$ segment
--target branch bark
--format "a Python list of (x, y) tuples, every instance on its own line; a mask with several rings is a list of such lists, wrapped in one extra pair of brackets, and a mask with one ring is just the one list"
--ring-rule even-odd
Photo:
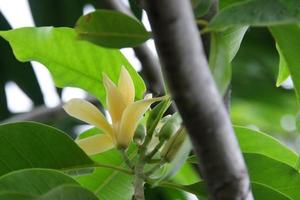
[[(142, 73), (141, 73), (144, 79), (146, 80), (149, 91), (155, 95), (156, 96), (160, 96), (164, 94), (164, 85), (161, 70), (158, 59), (155, 57), (146, 44), (141, 44), (140, 46), (133, 48), (134, 51), (137, 57), (140, 61), (142, 65)], [(97, 1), (97, 5), (105, 8), (115, 10), (126, 14), (132, 16), (134, 16), (130, 9), (120, 0), (100, 0), (102, 1)]]
[(194, 150), (200, 161), (200, 170), (206, 181), (209, 193), (211, 199), (234, 200), (248, 200), (253, 199), (250, 187), (250, 183), (246, 167), (231, 125), (230, 119), (211, 75), (208, 65), (194, 20), (191, 6), (188, 0), (144, 0), (144, 5), (148, 14), (160, 60), (163, 67), (163, 71), (172, 96), (177, 106), (189, 133), (194, 146)]

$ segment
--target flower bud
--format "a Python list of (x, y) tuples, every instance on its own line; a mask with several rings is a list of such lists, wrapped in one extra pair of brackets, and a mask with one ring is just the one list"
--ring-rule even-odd
[(169, 99), (165, 99), (167, 100), (162, 101), (157, 105), (156, 105), (150, 113), (148, 118), (147, 121), (146, 127), (147, 129), (147, 134), (153, 134), (154, 130), (165, 112), (170, 105), (171, 103)]
[(141, 124), (139, 124), (136, 129), (134, 134), (134, 138), (133, 139), (136, 144), (140, 144), (139, 145), (143, 143), (146, 133), (145, 127)]
[(160, 130), (158, 134), (156, 135), (158, 136), (160, 141), (164, 141), (169, 139), (178, 129), (179, 128), (181, 123), (181, 119), (178, 113), (175, 113), (169, 118), (167, 120)]
[(182, 127), (168, 140), (168, 141), (164, 146), (161, 152), (161, 156), (165, 161), (170, 162), (172, 161), (186, 139), (187, 135), (186, 129)]

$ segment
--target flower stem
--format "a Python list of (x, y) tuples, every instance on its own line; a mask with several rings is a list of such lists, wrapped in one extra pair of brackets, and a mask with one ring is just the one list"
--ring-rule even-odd
[(147, 177), (154, 173), (155, 171), (162, 167), (165, 163), (166, 162), (162, 159), (159, 163), (153, 166), (149, 171), (145, 172), (145, 176)]
[(146, 162), (150, 161), (155, 154), (157, 153), (164, 143), (164, 141), (160, 141), (151, 152), (147, 155), (146, 156), (145, 158)]
[(134, 167), (130, 160), (125, 151), (125, 149), (119, 149), (119, 151), (123, 159), (126, 164), (130, 169), (134, 169)]
[(134, 200), (145, 200), (144, 191), (144, 180), (143, 173), (145, 162), (144, 164), (143, 160), (139, 159), (139, 162), (136, 164), (134, 174), (135, 174), (134, 181)]

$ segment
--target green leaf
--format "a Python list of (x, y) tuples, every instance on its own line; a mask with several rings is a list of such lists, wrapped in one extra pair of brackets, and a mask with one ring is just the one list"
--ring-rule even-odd
[(81, 88), (89, 92), (96, 97), (105, 105), (105, 90), (102, 81), (102, 73), (107, 74), (115, 83), (117, 81), (121, 67), (123, 64), (129, 72), (133, 79), (136, 91), (136, 98), (141, 99), (145, 89), (145, 84), (141, 78), (121, 53), (117, 50), (103, 48), (84, 41), (80, 41), (76, 39), (76, 34), (74, 30), (70, 28), (59, 28), (47, 27), (35, 28), (31, 27), (29, 28), (23, 28), (7, 31), (0, 31), (0, 35), (9, 42), (17, 59), (23, 62), (34, 60), (43, 64), (49, 69), (53, 76), (55, 82), (58, 87), (72, 86)]
[(248, 28), (247, 26), (243, 27), (236, 27), (228, 29), (223, 32), (213, 33), (211, 35), (211, 43), (209, 61), (209, 65), (212, 71), (213, 75), (218, 87), (220, 94), (224, 94), (231, 80), (231, 62), (238, 50), (245, 33)]
[(133, 47), (138, 45), (144, 42), (150, 38), (150, 34), (145, 28), (140, 21), (134, 18), (122, 13), (116, 11), (102, 10), (98, 10), (88, 14), (79, 18), (79, 20), (77, 21), (75, 29), (80, 39), (84, 39), (101, 46), (113, 48)]
[(279, 47), (278, 46), (277, 44), (276, 47), (276, 48), (278, 52), (279, 56), (279, 70), (277, 79), (276, 84), (277, 88), (278, 87), (289, 77), (290, 73), (288, 67), (288, 65)]
[(86, 189), (79, 186), (69, 185), (65, 185), (56, 188), (52, 190), (46, 194), (38, 198), (40, 200), (98, 200), (98, 199), (93, 193)]
[(292, 167), (295, 167), (298, 159), (298, 154), (293, 151), (276, 139), (262, 132), (251, 129), (244, 127), (238, 126), (234, 126), (234, 129), (240, 145), (241, 149), (243, 153), (254, 153), (263, 155), (282, 162)]
[(137, 19), (141, 21), (142, 19), (143, 10), (140, 5), (139, 6), (137, 0), (129, 0), (129, 4), (132, 11), (134, 15)]
[(250, 178), (252, 182), (259, 183), (267, 186), (279, 192), (292, 199), (300, 199), (300, 175), (298, 171), (294, 168), (286, 164), (264, 156), (256, 154), (246, 153), (244, 156), (250, 174)]
[(17, 193), (9, 193), (11, 192), (5, 193), (0, 193), (0, 200), (98, 200), (98, 198), (91, 192), (86, 189), (79, 186), (73, 185), (64, 185), (56, 188), (43, 195), (37, 196), (33, 196), (25, 194)]
[[(115, 200), (127, 200), (132, 198), (133, 192), (133, 176), (115, 170), (102, 168), (97, 168), (93, 174), (77, 177), (76, 179), (81, 185), (94, 192), (100, 199)], [(125, 168), (126, 166), (119, 152), (115, 149), (99, 154), (92, 156), (92, 159), (97, 162), (103, 164), (107, 164), (119, 167)], [(131, 146), (128, 151), (128, 154), (131, 160), (136, 156), (136, 146)]]
[(13, 192), (3, 192), (5, 193), (0, 193), (0, 200), (32, 200), (36, 198), (36, 196), (33, 196), (26, 194), (17, 193)]
[(298, 54), (300, 49), (300, 42), (299, 38), (300, 34), (300, 29), (298, 25), (285, 25), (281, 26), (271, 27), (270, 30), (272, 34), (275, 39), (280, 50), (280, 53), (282, 57), (285, 61), (289, 71), (294, 84), (294, 88), (296, 93), (298, 102), (300, 102), (300, 72), (299, 68), (300, 64), (300, 59)]
[[(300, 199), (300, 175), (298, 171), (294, 168), (284, 163), (265, 156), (254, 153), (243, 153), (250, 176), (251, 182), (253, 188), (255, 199), (263, 200), (267, 197), (271, 199)], [(179, 185), (172, 183), (161, 182), (160, 186), (170, 187), (179, 189), (196, 194), (198, 196), (203, 197), (207, 197), (206, 191), (203, 182), (199, 182), (194, 184), (188, 185)]]
[[(253, 194), (255, 199), (258, 200), (264, 200), (267, 198), (273, 200), (290, 200), (292, 199), (279, 192), (265, 185), (253, 182), (251, 184)], [(163, 183), (161, 186), (185, 191), (193, 194), (204, 200), (208, 199), (208, 195), (206, 191), (204, 182), (202, 181), (189, 185), (177, 185), (170, 183)]]
[(192, 2), (194, 13), (196, 18), (199, 18), (203, 16), (207, 13), (209, 9), (212, 4), (212, 0), (192, 0)]
[(27, 168), (42, 168), (65, 169), (75, 169), (87, 165), (92, 165), (93, 161), (64, 133), (54, 128), (42, 124), (30, 122), (20, 122), (16, 123), (0, 125), (0, 175), (2, 175), (15, 170)]
[(42, 195), (59, 186), (66, 185), (66, 184), (79, 185), (75, 180), (68, 176), (58, 171), (47, 169), (26, 169), (22, 170), (15, 171), (4, 175), (0, 178), (0, 193), (5, 192), (15, 192), (32, 195), (33, 196)]
[(280, 25), (285, 24), (299, 23), (300, 17), (300, 2), (297, 0), (252, 0), (248, 1), (244, 1), (240, 3), (235, 3), (223, 9), (219, 13), (211, 22), (208, 29), (213, 30), (218, 30), (238, 25), (268, 26)]

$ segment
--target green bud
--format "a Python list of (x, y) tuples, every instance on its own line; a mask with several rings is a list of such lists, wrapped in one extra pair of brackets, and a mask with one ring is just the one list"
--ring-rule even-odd
[(166, 111), (170, 105), (171, 103), (170, 99), (165, 99), (167, 100), (162, 101), (151, 110), (149, 116), (147, 120), (146, 129), (147, 127), (147, 134), (153, 134), (154, 131), (161, 118), (163, 117), (163, 115)]
[(139, 124), (136, 129), (133, 139), (136, 144), (142, 144), (144, 140), (146, 133), (145, 127), (141, 124)]
[(156, 135), (158, 136), (160, 141), (168, 140), (173, 134), (177, 131), (181, 124), (181, 119), (179, 114), (177, 113), (175, 113), (169, 118), (167, 120), (160, 130), (158, 134)]
[(170, 162), (174, 159), (175, 156), (179, 151), (182, 145), (186, 139), (187, 135), (187, 133), (185, 128), (181, 127), (168, 141), (164, 146), (161, 152), (161, 156), (165, 161)]

